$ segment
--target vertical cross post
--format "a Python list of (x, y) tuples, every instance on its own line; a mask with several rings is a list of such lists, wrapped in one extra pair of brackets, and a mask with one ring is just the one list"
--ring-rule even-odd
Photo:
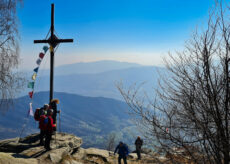
[[(50, 103), (53, 98), (53, 87), (54, 71), (54, 49), (55, 45), (52, 43), (49, 45), (51, 46), (50, 53), (50, 94), (49, 98)], [(54, 38), (54, 4), (51, 4), (51, 40), (55, 39)]]
[(60, 43), (71, 42), (73, 42), (73, 39), (58, 39), (56, 35), (54, 33), (54, 4), (51, 4), (51, 26), (50, 28), (51, 34), (48, 40), (34, 40), (34, 43), (48, 43), (50, 46), (50, 93), (49, 102), (50, 100), (50, 103), (53, 98), (53, 90), (54, 74), (54, 50), (56, 46)]

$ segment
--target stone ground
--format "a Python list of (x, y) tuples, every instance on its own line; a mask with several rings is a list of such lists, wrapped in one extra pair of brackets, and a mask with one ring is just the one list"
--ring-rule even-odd
[[(85, 149), (81, 148), (82, 143), (82, 139), (73, 135), (65, 133), (57, 133), (53, 138), (51, 142), (51, 146), (52, 150), (48, 151), (45, 151), (44, 147), (38, 145), (39, 141), (39, 134), (33, 134), (22, 139), (16, 138), (4, 140), (0, 141), (0, 164), (42, 164), (46, 163), (54, 164), (58, 163), (63, 164), (118, 164), (117, 160), (118, 156), (109, 151), (100, 149), (92, 148)], [(138, 161), (136, 153), (131, 153), (128, 157), (128, 164), (148, 164), (167, 163), (167, 158), (154, 154), (142, 154), (143, 160)]]

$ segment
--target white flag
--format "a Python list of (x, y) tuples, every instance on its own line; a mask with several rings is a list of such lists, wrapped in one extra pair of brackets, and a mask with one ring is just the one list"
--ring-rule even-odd
[(29, 115), (34, 116), (33, 110), (32, 107), (32, 103), (30, 103), (30, 106)]

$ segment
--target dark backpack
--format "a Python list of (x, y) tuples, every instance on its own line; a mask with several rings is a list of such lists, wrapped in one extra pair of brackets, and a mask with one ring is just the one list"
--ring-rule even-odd
[(129, 154), (129, 150), (128, 145), (124, 143), (124, 148), (125, 146), (127, 153), (126, 151), (127, 155), (126, 153), (127, 156)]
[(35, 110), (34, 117), (35, 121), (39, 121), (40, 119), (40, 108), (38, 108)]

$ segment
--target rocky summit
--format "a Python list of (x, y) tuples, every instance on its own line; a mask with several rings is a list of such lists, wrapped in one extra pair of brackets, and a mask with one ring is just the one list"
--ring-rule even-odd
[[(21, 139), (17, 138), (9, 139), (0, 141), (0, 164), (44, 164), (48, 163), (57, 164), (57, 163), (64, 164), (117, 164), (117, 160), (118, 156), (109, 151), (100, 149), (92, 148), (85, 149), (80, 147), (83, 143), (82, 139), (71, 134), (63, 133), (55, 133), (57, 134), (52, 136), (51, 145), (52, 150), (46, 151), (43, 146), (39, 146), (39, 134), (33, 134)], [(144, 160), (138, 161), (135, 153), (129, 154), (128, 159), (128, 163), (130, 164), (159, 163), (152, 157), (157, 155), (150, 154), (153, 152), (148, 152), (148, 154), (142, 154)], [(158, 158), (158, 160), (164, 161), (165, 159)]]

